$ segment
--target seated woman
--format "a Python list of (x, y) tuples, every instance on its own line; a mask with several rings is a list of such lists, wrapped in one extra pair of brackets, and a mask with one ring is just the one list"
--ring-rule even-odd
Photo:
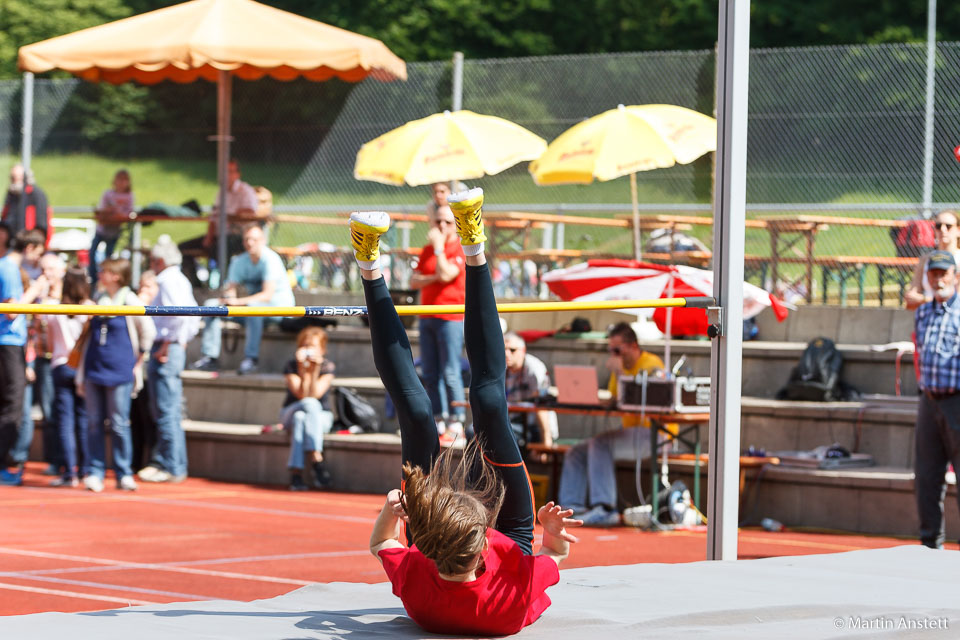
[(298, 333), (295, 357), (287, 362), (283, 370), (287, 391), (280, 417), (283, 426), (291, 435), (291, 447), (288, 465), (291, 474), (290, 491), (301, 491), (310, 489), (303, 479), (304, 452), (311, 452), (314, 483), (317, 488), (328, 488), (332, 480), (323, 459), (323, 435), (329, 433), (333, 423), (333, 415), (330, 410), (328, 394), (334, 378), (335, 366), (333, 362), (326, 359), (327, 333), (320, 327), (308, 327)]
[[(387, 497), (370, 538), (370, 551), (378, 558), (410, 617), (425, 630), (436, 633), (463, 635), (503, 635), (515, 633), (536, 620), (551, 603), (544, 591), (559, 580), (558, 565), (569, 554), (569, 544), (577, 539), (564, 529), (581, 523), (570, 518), (572, 512), (550, 502), (539, 510), (538, 518), (544, 529), (541, 553), (532, 556), (534, 520), (532, 496), (528, 476), (508, 419), (504, 390), (505, 350), (490, 275), (483, 252), (482, 191), (478, 189), (450, 198), (466, 259), (466, 304), (464, 326), (471, 371), (470, 399), (477, 437), (458, 462), (451, 446), (442, 454), (431, 403), (415, 371), (408, 338), (394, 307), (379, 267), (379, 236), (388, 230), (389, 216), (381, 211), (351, 214), (351, 237), (363, 280), (375, 365), (395, 404), (402, 437), (401, 449), (405, 480), (403, 491), (393, 489)], [(401, 542), (401, 521), (406, 522), (410, 547)]]

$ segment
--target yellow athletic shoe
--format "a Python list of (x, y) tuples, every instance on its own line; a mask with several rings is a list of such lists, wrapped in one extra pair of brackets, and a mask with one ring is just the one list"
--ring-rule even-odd
[(379, 237), (389, 229), (390, 221), (389, 213), (379, 211), (367, 211), (365, 212), (353, 212), (350, 216), (351, 244), (355, 251), (355, 256), (358, 262), (367, 263), (373, 263), (379, 259)]
[(461, 245), (466, 246), (475, 245), (486, 241), (482, 217), (483, 189), (478, 187), (464, 192), (459, 192), (448, 197), (448, 203), (454, 216), (457, 233), (461, 239)]

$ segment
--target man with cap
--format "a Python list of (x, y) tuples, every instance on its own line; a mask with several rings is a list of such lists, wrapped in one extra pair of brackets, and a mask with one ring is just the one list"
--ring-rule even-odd
[(960, 300), (957, 295), (956, 263), (951, 252), (937, 250), (928, 255), (926, 278), (934, 292), (932, 301), (923, 304), (917, 309), (915, 319), (916, 342), (920, 373), (919, 384), (921, 391), (915, 431), (915, 491), (919, 517), (921, 543), (932, 548), (942, 548), (945, 537), (944, 504), (948, 463), (952, 463), (955, 470), (960, 470)]

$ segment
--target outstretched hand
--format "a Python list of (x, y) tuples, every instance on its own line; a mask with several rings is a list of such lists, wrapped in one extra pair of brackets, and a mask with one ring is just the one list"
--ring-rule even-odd
[(573, 511), (572, 509), (565, 509), (551, 501), (540, 508), (537, 517), (544, 530), (554, 536), (569, 543), (574, 543), (578, 542), (578, 538), (566, 531), (566, 527), (575, 527), (582, 526), (583, 522), (582, 520), (571, 518)]
[(406, 522), (410, 521), (409, 520), (401, 501), (402, 494), (399, 489), (393, 489), (387, 494), (386, 505), (389, 506), (390, 512), (396, 517)]

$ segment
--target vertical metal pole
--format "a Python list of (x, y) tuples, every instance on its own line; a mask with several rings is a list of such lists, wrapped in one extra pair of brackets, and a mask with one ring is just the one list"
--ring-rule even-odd
[(640, 219), (638, 204), (638, 194), (637, 189), (636, 174), (632, 172), (629, 177), (630, 183), (632, 214), (633, 239), (634, 251), (634, 259), (640, 261), (642, 257), (642, 243)]
[(22, 112), (21, 147), (21, 163), (26, 171), (30, 171), (32, 159), (32, 151), (34, 99), (34, 74), (31, 72), (24, 72), (23, 77)]
[(458, 111), (462, 109), (463, 77), (463, 68), (464, 56), (462, 52), (456, 51), (453, 55), (452, 92), (451, 111)]
[(741, 382), (746, 166), (750, 0), (720, 0), (717, 69), (718, 121), (717, 155), (714, 206), (714, 295), (722, 309), (722, 335), (713, 341), (711, 351), (711, 411), (709, 427), (708, 508), (707, 558), (711, 560), (735, 560), (737, 556)]
[(227, 168), (230, 156), (231, 98), (232, 78), (228, 71), (218, 71), (218, 108), (217, 120), (218, 182), (219, 186), (217, 207), (218, 225), (218, 241), (217, 263), (219, 274), (219, 287), (221, 291), (227, 275), (227, 215), (226, 208), (227, 176)]
[(933, 161), (935, 102), (936, 31), (936, 12), (937, 4), (936, 0), (928, 0), (927, 45), (926, 70), (925, 134), (924, 143), (923, 201), (923, 216), (929, 219), (932, 215)]
[(142, 224), (136, 220), (132, 224), (130, 244), (132, 285), (138, 288), (142, 269), (142, 260), (143, 256), (141, 252), (142, 240)]

